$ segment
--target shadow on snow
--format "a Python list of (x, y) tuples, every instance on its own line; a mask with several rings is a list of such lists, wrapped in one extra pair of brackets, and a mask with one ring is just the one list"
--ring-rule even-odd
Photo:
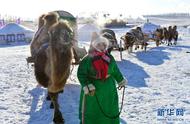
[(146, 52), (138, 52), (137, 51), (136, 56), (138, 60), (143, 62), (144, 63), (151, 65), (159, 65), (163, 64), (165, 60), (169, 60), (170, 59), (169, 56), (171, 54), (163, 50), (165, 50), (168, 48), (164, 47), (156, 47), (154, 48), (153, 48), (149, 50)]
[[(29, 124), (48, 124), (52, 123), (53, 117), (53, 109), (50, 109), (50, 101), (47, 101), (46, 98), (47, 90), (42, 88), (36, 87), (38, 88), (35, 88), (28, 92), (30, 93), (33, 98), (32, 100), (30, 112), (29, 111), (30, 117), (28, 123)], [(66, 84), (64, 89), (64, 93), (60, 94), (59, 95), (59, 102), (61, 111), (66, 123), (69, 124), (74, 124), (79, 123), (78, 114), (78, 110), (80, 90), (80, 85), (74, 84)], [(39, 105), (38, 101), (43, 100), (42, 105)]]
[(128, 85), (134, 87), (147, 87), (146, 82), (145, 84), (145, 79), (150, 77), (149, 76), (144, 70), (143, 67), (140, 66), (127, 60), (123, 60), (121, 61), (117, 61), (117, 63), (121, 71), (128, 81)]

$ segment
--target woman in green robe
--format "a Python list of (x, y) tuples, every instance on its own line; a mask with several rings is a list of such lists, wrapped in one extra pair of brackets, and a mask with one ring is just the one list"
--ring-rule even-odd
[[(119, 111), (118, 102), (118, 95), (116, 85), (117, 84), (121, 87), (125, 86), (127, 84), (127, 80), (123, 77), (115, 61), (113, 56), (109, 54), (106, 50), (107, 50), (109, 44), (108, 40), (104, 38), (101, 36), (96, 35), (91, 42), (91, 46), (88, 55), (83, 58), (79, 66), (77, 74), (79, 81), (81, 85), (80, 104), (79, 109), (79, 114), (80, 124), (118, 124), (120, 123), (119, 118), (111, 119), (107, 117), (102, 113), (101, 108), (102, 108), (106, 115), (113, 116), (117, 115)], [(97, 101), (98, 98), (98, 103)]]

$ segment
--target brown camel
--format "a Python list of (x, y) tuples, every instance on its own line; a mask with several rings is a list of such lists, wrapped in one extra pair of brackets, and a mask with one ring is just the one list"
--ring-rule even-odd
[(177, 26), (175, 26), (177, 25), (173, 26), (173, 35), (174, 43), (172, 44), (177, 45), (178, 35)]
[(100, 31), (100, 34), (104, 37), (108, 39), (109, 43), (108, 53), (109, 52), (110, 54), (113, 49), (118, 49), (119, 47), (116, 37), (115, 32), (113, 30), (109, 29), (104, 29)]
[(169, 33), (166, 27), (164, 27), (163, 30), (164, 43), (167, 44), (169, 37)]
[(164, 38), (163, 29), (161, 28), (157, 29), (156, 30), (154, 33), (154, 39), (156, 42), (156, 46), (158, 47), (161, 43), (161, 42)]
[(168, 29), (169, 34), (168, 32), (169, 35), (168, 40), (168, 46), (171, 45), (172, 45), (173, 33), (173, 31), (172, 26), (169, 26)]
[(135, 48), (136, 51), (139, 47), (139, 45), (141, 45), (141, 49), (144, 49), (146, 52), (146, 48), (148, 44), (149, 43), (146, 43), (143, 33), (140, 27), (135, 28), (137, 29), (132, 29), (123, 36), (121, 38), (124, 42), (124, 49), (128, 49), (130, 53), (131, 51), (132, 53), (132, 48), (135, 44), (136, 47)]
[[(72, 50), (73, 32), (68, 23), (64, 22), (58, 21), (58, 15), (54, 13), (49, 13), (43, 17), (45, 22), (45, 24), (41, 27), (45, 28), (41, 31), (36, 33), (39, 33), (35, 40), (37, 40), (35, 42), (39, 41), (39, 43), (33, 43), (38, 45), (41, 44), (41, 46), (37, 46), (36, 48), (35, 55), (34, 67), (36, 79), (37, 79), (38, 83), (42, 85), (43, 87), (48, 88), (48, 93), (50, 97), (54, 107), (54, 117), (53, 119), (54, 123), (59, 124), (64, 124), (64, 120), (61, 113), (59, 109), (58, 99), (58, 95), (63, 89), (69, 76), (70, 72), (70, 67), (72, 59)], [(33, 48), (32, 45), (31, 48)]]

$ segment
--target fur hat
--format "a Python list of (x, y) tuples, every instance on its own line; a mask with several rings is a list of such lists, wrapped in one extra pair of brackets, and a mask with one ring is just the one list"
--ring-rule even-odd
[(100, 50), (97, 48), (98, 44), (102, 43), (106, 46), (105, 49), (106, 50), (107, 49), (109, 45), (109, 41), (105, 38), (103, 36), (99, 35), (95, 32), (92, 33), (91, 43), (91, 47), (97, 50)]

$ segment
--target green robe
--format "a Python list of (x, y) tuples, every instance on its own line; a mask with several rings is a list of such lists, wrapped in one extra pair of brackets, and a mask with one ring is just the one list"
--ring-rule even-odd
[(95, 93), (97, 96), (101, 106), (102, 106), (103, 110), (106, 114), (110, 116), (114, 116), (119, 112), (118, 101), (118, 97), (116, 85), (116, 82), (119, 83), (124, 79), (120, 71), (119, 70), (115, 60), (114, 60), (113, 56), (110, 55), (111, 60), (109, 64), (108, 75), (110, 75), (107, 79), (103, 80), (93, 78), (91, 77), (96, 77), (96, 73), (92, 65), (92, 57), (88, 56), (85, 57), (81, 62), (78, 69), (77, 75), (81, 85), (80, 103), (79, 110), (79, 114), (80, 124), (82, 124), (82, 107), (84, 98), (85, 96), (84, 109), (84, 124), (119, 124), (119, 118), (114, 119), (110, 119), (104, 116), (100, 109), (96, 100), (95, 96), (84, 95), (83, 87), (89, 84), (93, 84), (96, 88)]

